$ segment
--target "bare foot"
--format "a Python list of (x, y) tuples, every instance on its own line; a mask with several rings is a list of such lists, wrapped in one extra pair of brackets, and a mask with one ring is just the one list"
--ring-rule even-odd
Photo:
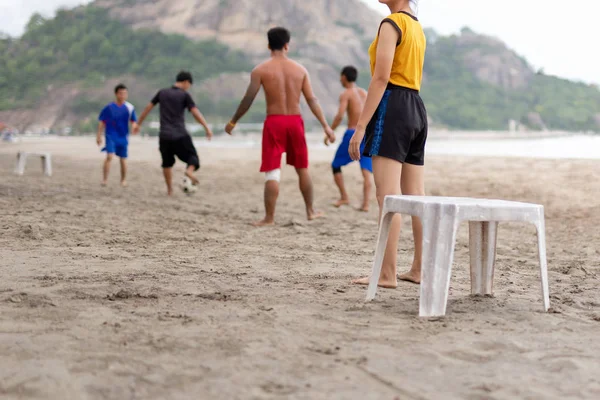
[(421, 277), (420, 270), (419, 272), (415, 272), (411, 269), (408, 273), (400, 275), (399, 278), (400, 280), (410, 282), (416, 284), (420, 284)]
[(275, 224), (273, 220), (269, 220), (265, 219), (262, 220), (251, 224), (255, 227), (259, 227), (274, 226)]
[(101, 184), (102, 187), (106, 187), (107, 185), (107, 181), (102, 181)]
[(308, 214), (307, 219), (310, 221), (318, 219), (324, 217), (325, 215), (323, 212), (319, 211), (313, 211), (312, 213)]
[(357, 209), (357, 211), (367, 213), (369, 212), (369, 206), (367, 205), (363, 205), (363, 206)]
[[(380, 278), (379, 283), (378, 281), (378, 286), (382, 288), (393, 289), (397, 288), (397, 283), (396, 279), (386, 279)], [(352, 284), (369, 286), (370, 278), (366, 277), (367, 278), (363, 278), (352, 280)]]
[(338, 208), (340, 208), (342, 206), (347, 205), (351, 204), (350, 203), (348, 199), (341, 199), (331, 204), (335, 207)]
[(127, 181), (121, 181), (121, 187), (126, 188), (124, 187), (128, 187), (128, 185)]
[(199, 179), (196, 177), (191, 173), (187, 171), (186, 171), (185, 175), (191, 180), (193, 185), (199, 185)]

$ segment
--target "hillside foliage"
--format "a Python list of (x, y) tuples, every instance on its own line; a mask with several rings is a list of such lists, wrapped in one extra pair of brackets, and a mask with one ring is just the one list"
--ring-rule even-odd
[[(250, 59), (242, 52), (232, 50), (214, 40), (193, 41), (183, 36), (148, 30), (135, 30), (111, 18), (107, 10), (90, 6), (68, 10), (60, 10), (54, 18), (46, 19), (38, 14), (32, 16), (22, 38), (0, 37), (0, 111), (31, 107), (44, 101), (48, 88), (61, 86), (67, 83), (78, 83), (84, 87), (102, 87), (107, 78), (133, 76), (156, 88), (169, 84), (178, 69), (188, 69), (199, 79), (207, 79), (222, 73), (248, 71), (253, 67)], [(508, 89), (482, 81), (465, 66), (465, 54), (474, 46), (483, 46), (484, 41), (467, 46), (459, 42), (460, 36), (443, 37), (428, 28), (427, 33), (429, 41), (424, 72), (426, 77), (422, 92), (430, 116), (436, 124), (452, 128), (469, 130), (506, 129), (509, 119), (526, 122), (529, 113), (538, 113), (549, 129), (588, 131), (600, 129), (596, 116), (600, 114), (600, 91), (597, 87), (545, 75), (540, 72), (533, 75), (527, 87), (520, 89)], [(213, 102), (210, 93), (195, 93), (196, 100), (206, 114), (225, 118), (231, 115), (239, 99), (230, 99)], [(83, 119), (96, 112), (103, 102), (79, 96), (73, 103), (72, 111)], [(259, 121), (265, 112), (254, 106), (249, 117), (250, 121)], [(367, 87), (369, 79), (369, 71), (362, 71), (359, 84)], [(148, 99), (141, 99), (132, 94), (135, 100), (145, 103)], [(486, 51), (501, 51), (491, 47)], [(503, 51), (511, 51), (502, 46)]]

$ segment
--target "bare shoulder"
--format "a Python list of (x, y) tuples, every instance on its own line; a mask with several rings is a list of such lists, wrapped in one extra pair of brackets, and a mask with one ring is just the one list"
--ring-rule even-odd
[(271, 60), (266, 60), (255, 66), (255, 67), (252, 71), (252, 73), (257, 74), (262, 74), (269, 66)]
[(346, 89), (342, 91), (339, 97), (340, 101), (348, 99), (352, 97), (352, 93), (351, 89)]
[(295, 70), (293, 71), (297, 71), (297, 73), (305, 75), (308, 75), (308, 71), (303, 65), (296, 61), (288, 58), (287, 60), (290, 67), (291, 68)]

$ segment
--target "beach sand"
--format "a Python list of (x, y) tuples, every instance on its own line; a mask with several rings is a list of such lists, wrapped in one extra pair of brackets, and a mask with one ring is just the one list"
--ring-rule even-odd
[[(395, 290), (380, 290), (375, 302), (364, 303), (365, 288), (349, 285), (350, 280), (370, 273), (377, 231), (377, 209), (374, 197), (369, 214), (329, 206), (337, 196), (328, 162), (333, 150), (312, 152), (312, 167), (317, 207), (327, 212), (327, 218), (307, 223), (293, 168), (284, 168), (276, 228), (255, 229), (248, 224), (263, 217), (263, 176), (258, 173), (260, 151), (199, 147), (202, 162), (200, 190), (190, 198), (177, 190), (175, 198), (166, 198), (156, 140), (132, 140), (129, 187), (122, 190), (118, 184), (118, 164), (114, 162), (109, 188), (99, 187), (101, 156), (91, 138), (37, 140), (0, 146), (0, 399), (596, 399), (600, 397), (600, 161), (585, 161), (450, 157), (428, 157), (426, 181), (427, 194), (511, 199), (543, 204), (546, 208), (551, 313), (543, 313), (534, 227), (517, 224), (500, 225), (494, 297), (470, 297), (467, 224), (460, 227), (446, 318), (418, 318), (418, 286), (403, 283)], [(54, 158), (54, 177), (43, 177), (38, 160), (30, 160), (25, 177), (12, 175), (17, 150), (52, 150)], [(400, 243), (399, 270), (404, 272), (412, 260), (410, 222), (406, 217)], [(355, 206), (360, 200), (360, 174), (356, 165), (344, 169)], [(177, 176), (184, 170), (179, 162)]]

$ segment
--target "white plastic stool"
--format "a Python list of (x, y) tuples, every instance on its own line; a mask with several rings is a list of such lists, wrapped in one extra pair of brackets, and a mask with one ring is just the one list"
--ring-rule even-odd
[(42, 165), (43, 171), (46, 176), (52, 176), (52, 162), (50, 153), (37, 153), (19, 152), (17, 155), (17, 163), (15, 171), (16, 175), (23, 175), (24, 173), (27, 160), (28, 157), (40, 157), (42, 161)]
[(542, 292), (544, 311), (548, 310), (550, 305), (549, 298), (546, 253), (544, 208), (540, 205), (507, 201), (465, 198), (406, 196), (386, 196), (384, 203), (374, 263), (366, 298), (368, 302), (375, 297), (391, 223), (393, 215), (397, 213), (420, 217), (423, 225), (423, 249), (419, 315), (423, 317), (445, 316), (457, 230), (461, 221), (469, 221), (471, 284), (472, 294), (492, 294), (498, 222), (514, 221), (530, 223), (536, 225), (537, 233)]

